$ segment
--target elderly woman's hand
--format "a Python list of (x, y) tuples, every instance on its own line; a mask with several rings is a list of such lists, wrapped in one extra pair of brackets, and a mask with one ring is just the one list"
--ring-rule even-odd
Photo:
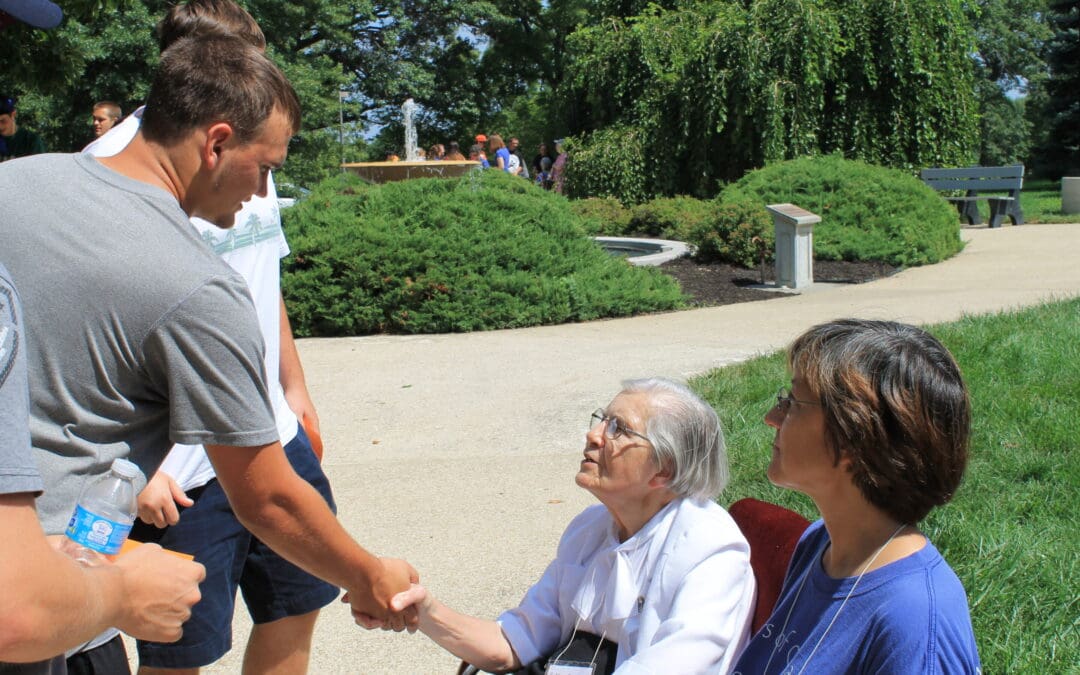
[(390, 608), (396, 612), (401, 612), (411, 607), (419, 614), (425, 614), (430, 610), (433, 600), (427, 589), (423, 586), (414, 582), (410, 588), (393, 596), (390, 602)]
[[(412, 583), (410, 588), (397, 594), (391, 598), (389, 608), (394, 615), (404, 617), (403, 627), (411, 633), (415, 632), (418, 627), (421, 613), (427, 613), (434, 600), (425, 587), (417, 583)], [(378, 628), (399, 631), (403, 628), (388, 622), (382, 621), (375, 617), (354, 609), (352, 613), (356, 624), (368, 630)], [(348, 602), (348, 594), (342, 597), (342, 602)]]

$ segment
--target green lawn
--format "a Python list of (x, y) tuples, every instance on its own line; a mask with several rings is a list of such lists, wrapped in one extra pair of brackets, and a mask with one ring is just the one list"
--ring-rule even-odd
[[(974, 317), (929, 328), (957, 356), (971, 393), (974, 414), (971, 456), (965, 481), (953, 502), (931, 514), (922, 526), (962, 580), (968, 594), (984, 673), (1080, 673), (1080, 462), (1076, 447), (1080, 438), (1080, 297), (1026, 310), (990, 316)], [(817, 513), (806, 497), (772, 487), (765, 478), (773, 433), (761, 422), (779, 387), (789, 383), (782, 352), (711, 372), (691, 382), (716, 408), (725, 425), (733, 478), (720, 503), (750, 496), (782, 504), (814, 519)]]
[[(1080, 214), (1063, 214), (1061, 210), (1061, 182), (1042, 179), (1025, 179), (1020, 198), (1021, 206), (1026, 223), (1080, 223)], [(988, 204), (984, 201), (980, 201), (978, 205), (985, 224), (989, 218), (989, 211)], [(1011, 221), (1006, 217), (1002, 222), (1004, 226), (1010, 225)]]
[(1025, 217), (1025, 221), (1029, 223), (1080, 223), (1080, 214), (1063, 214), (1061, 210), (1061, 182), (1045, 180), (1025, 180), (1021, 195), (1021, 207)]

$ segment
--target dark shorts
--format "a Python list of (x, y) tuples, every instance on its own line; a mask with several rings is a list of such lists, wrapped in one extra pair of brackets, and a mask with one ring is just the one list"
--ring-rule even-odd
[[(259, 624), (308, 613), (322, 608), (337, 598), (340, 589), (305, 572), (283, 559), (243, 528), (235, 516), (217, 479), (188, 493), (196, 502), (181, 512), (180, 521), (175, 525), (162, 530), (138, 521), (131, 534), (133, 540), (156, 542), (166, 548), (191, 554), (206, 567), (207, 577), (200, 586), (202, 600), (194, 606), (192, 616), (183, 626), (183, 638), (170, 644), (136, 641), (140, 664), (160, 668), (189, 668), (205, 666), (219, 659), (231, 648), (232, 622), (237, 587), (241, 590), (253, 622)], [(336, 508), (328, 481), (304, 431), (300, 426), (296, 437), (284, 449), (295, 471), (318, 491), (336, 514)]]

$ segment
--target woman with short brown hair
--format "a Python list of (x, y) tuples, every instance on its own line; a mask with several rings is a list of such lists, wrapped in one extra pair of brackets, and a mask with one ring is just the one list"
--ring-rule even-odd
[(949, 502), (959, 485), (966, 465), (970, 418), (968, 394), (956, 362), (940, 342), (924, 330), (900, 323), (847, 319), (814, 326), (794, 341), (788, 355), (792, 386), (781, 390), (764, 422), (777, 430), (767, 476), (773, 484), (808, 494), (823, 517), (804, 533), (792, 558), (779, 599), (768, 621), (756, 634), (735, 666), (738, 673), (976, 673), (980, 668), (965, 592), (958, 578), (916, 524), (934, 507)]

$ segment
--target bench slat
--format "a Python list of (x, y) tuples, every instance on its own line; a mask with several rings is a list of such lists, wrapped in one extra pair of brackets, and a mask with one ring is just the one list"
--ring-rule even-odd
[(946, 200), (952, 202), (968, 202), (992, 200), (999, 201), (1014, 201), (1014, 197), (998, 196), (974, 196), (970, 197), (945, 197)]
[(1014, 165), (1016, 166), (994, 167), (939, 168), (927, 168), (922, 170), (920, 174), (923, 179), (951, 178), (1009, 178), (1024, 177), (1024, 165)]
[(923, 182), (936, 190), (976, 190), (980, 192), (987, 191), (1005, 191), (1018, 190), (1022, 188), (1022, 181), (1018, 179), (1005, 180), (1001, 179), (929, 179), (923, 178)]

